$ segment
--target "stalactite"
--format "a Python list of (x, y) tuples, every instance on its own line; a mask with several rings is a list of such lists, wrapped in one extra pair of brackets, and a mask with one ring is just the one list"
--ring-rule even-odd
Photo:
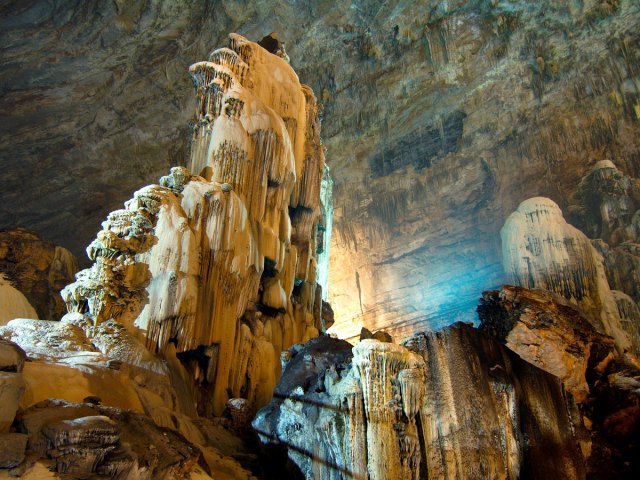
[[(424, 361), (420, 357), (393, 343), (385, 343), (374, 340), (363, 340), (353, 348), (354, 362), (362, 387), (367, 423), (368, 472), (371, 480), (402, 478), (419, 478), (419, 461), (415, 462), (415, 455), (419, 456), (419, 450), (411, 439), (416, 434), (406, 431), (408, 425), (414, 425), (411, 417), (407, 425), (399, 416), (403, 406), (396, 403), (401, 395), (403, 380), (406, 387), (406, 392), (410, 399), (400, 399), (407, 404), (409, 413), (417, 413), (413, 403), (420, 400), (419, 395), (420, 389), (412, 381), (411, 374), (403, 374), (398, 382), (398, 375), (406, 369), (424, 368)], [(411, 467), (418, 467), (412, 472)]]

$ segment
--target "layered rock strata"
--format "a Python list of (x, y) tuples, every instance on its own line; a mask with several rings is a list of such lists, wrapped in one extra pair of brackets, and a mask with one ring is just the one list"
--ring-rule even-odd
[(580, 309), (597, 330), (613, 337), (619, 352), (638, 351), (640, 346), (631, 342), (635, 332), (626, 331), (621, 320), (616, 301), (608, 283), (602, 258), (585, 235), (579, 230), (566, 222), (558, 205), (548, 198), (536, 197), (522, 202), (516, 211), (508, 217), (501, 231), (504, 269), (512, 283), (530, 289), (537, 288), (551, 291), (563, 297)]
[(281, 380), (271, 403), (259, 412), (253, 424), (263, 442), (282, 446), (305, 477), (310, 479), (367, 478), (385, 479), (406, 478), (585, 478), (582, 448), (588, 448), (588, 438), (581, 426), (576, 407), (565, 395), (559, 379), (522, 360), (489, 337), (464, 324), (458, 323), (441, 331), (419, 334), (408, 339), (401, 345), (365, 339), (353, 348), (345, 342), (323, 337), (289, 351)]
[(279, 351), (318, 335), (323, 328), (322, 286), (318, 284), (318, 253), (326, 248), (320, 231), (326, 231), (332, 206), (321, 204), (322, 179), (326, 176), (323, 150), (320, 144), (318, 110), (311, 89), (299, 83), (298, 78), (287, 62), (238, 35), (231, 35), (230, 47), (213, 51), (207, 61), (194, 64), (189, 70), (196, 89), (197, 108), (189, 166), (194, 175), (185, 167), (176, 167), (157, 184), (140, 189), (122, 210), (112, 211), (87, 252), (94, 266), (79, 273), (76, 281), (62, 291), (69, 311), (84, 317), (88, 333), (108, 320), (123, 325), (152, 352), (162, 356), (173, 347), (199, 386), (198, 411), (219, 415), (230, 398), (247, 398), (252, 405), (263, 405), (270, 399), (280, 368), (278, 360)]
[[(60, 296), (61, 289), (74, 280), (74, 275), (79, 270), (77, 258), (68, 250), (45, 240), (39, 234), (24, 228), (17, 228), (0, 232), (0, 274), (14, 287), (25, 296), (28, 302), (36, 312), (36, 316), (16, 311), (9, 314), (9, 309), (22, 301), (6, 299), (7, 304), (0, 315), (8, 320), (20, 317), (59, 320), (66, 312), (65, 304)], [(5, 298), (5, 294), (0, 294), (0, 301)]]

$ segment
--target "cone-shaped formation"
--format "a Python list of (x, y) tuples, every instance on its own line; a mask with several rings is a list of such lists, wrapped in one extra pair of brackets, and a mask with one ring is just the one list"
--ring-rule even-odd
[(602, 258), (582, 232), (566, 222), (558, 205), (548, 198), (536, 197), (522, 202), (516, 211), (510, 215), (501, 231), (504, 268), (511, 282), (516, 285), (531, 289), (535, 288), (548, 290), (565, 298), (580, 308), (598, 331), (605, 333), (613, 337), (620, 352), (631, 350), (632, 346), (628, 335), (622, 327), (615, 299), (608, 285)]
[(325, 167), (319, 136), (318, 108), (310, 89), (302, 84), (286, 61), (239, 36), (231, 34), (231, 47), (214, 51), (207, 62), (196, 63), (189, 69), (196, 88), (197, 106), (190, 169), (176, 167), (156, 185), (144, 187), (122, 209), (111, 213), (87, 252), (95, 265), (79, 273), (77, 281), (62, 292), (70, 312), (84, 313), (90, 326), (112, 319), (124, 325), (144, 341), (151, 351), (163, 353), (169, 344), (174, 344), (179, 356), (200, 386), (200, 412), (220, 414), (229, 398), (243, 397), (255, 406), (269, 401), (279, 370), (278, 353), (294, 344), (316, 336), (323, 329), (321, 288), (317, 283), (317, 254), (324, 250), (319, 232), (329, 224), (330, 207), (321, 205), (320, 191)]

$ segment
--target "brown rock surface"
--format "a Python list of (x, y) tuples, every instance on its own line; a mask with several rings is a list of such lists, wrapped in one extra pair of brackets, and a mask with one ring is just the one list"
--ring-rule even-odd
[(394, 324), (396, 339), (427, 326), (444, 325), (458, 318), (470, 321), (478, 292), (503, 282), (497, 233), (507, 215), (526, 197), (547, 195), (564, 208), (582, 176), (599, 160), (610, 158), (625, 175), (639, 176), (638, 83), (640, 6), (634, 0), (569, 2), (468, 0), (413, 2), (313, 2), (307, 5), (281, 0), (263, 0), (246, 4), (227, 2), (213, 5), (197, 2), (5, 2), (1, 8), (2, 89), (0, 145), (4, 182), (15, 187), (2, 190), (0, 226), (28, 225), (79, 254), (98, 228), (99, 221), (141, 185), (149, 183), (188, 157), (193, 101), (185, 68), (206, 55), (210, 46), (220, 44), (228, 31), (238, 31), (255, 41), (272, 31), (278, 31), (294, 66), (324, 104), (324, 140), (337, 185), (331, 298), (337, 314), (336, 332), (356, 337), (362, 325), (374, 331)]
[(565, 388), (578, 400), (583, 422), (590, 432), (591, 446), (586, 450), (588, 478), (636, 478), (640, 472), (640, 466), (636, 460), (640, 442), (640, 371), (635, 357), (615, 355), (612, 339), (596, 333), (593, 328), (574, 307), (549, 292), (504, 286), (501, 290), (484, 292), (478, 311), (481, 321), (480, 329), (497, 338), (520, 357), (561, 379)]
[(27, 299), (34, 308), (39, 318), (50, 320), (59, 320), (66, 311), (60, 292), (66, 285), (74, 281), (74, 276), (78, 269), (78, 262), (74, 255), (66, 249), (45, 240), (36, 233), (24, 228), (18, 228), (0, 232), (0, 273), (16, 287)]
[(21, 466), (23, 471), (30, 469), (37, 462), (44, 462), (57, 472), (85, 478), (113, 477), (151, 479), (185, 478), (194, 470), (201, 455), (199, 449), (172, 430), (159, 428), (149, 419), (141, 414), (112, 407), (104, 407), (88, 404), (73, 403), (57, 400), (40, 402), (22, 413), (18, 421), (20, 429), (29, 436), (27, 462)]
[(587, 382), (587, 373), (596, 370), (604, 372), (606, 365), (615, 357), (613, 338), (598, 333), (580, 314), (574, 307), (548, 291), (527, 289), (505, 285), (498, 291), (485, 291), (477, 310), (480, 320), (480, 329), (495, 337), (524, 360), (558, 377), (579, 402), (584, 402), (589, 394), (589, 386)]

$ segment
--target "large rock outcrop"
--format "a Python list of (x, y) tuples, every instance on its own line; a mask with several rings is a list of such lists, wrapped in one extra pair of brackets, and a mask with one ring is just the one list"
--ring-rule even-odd
[(312, 91), (299, 83), (297, 76), (287, 62), (238, 35), (231, 35), (230, 47), (212, 51), (208, 61), (196, 63), (189, 69), (196, 88), (197, 105), (190, 168), (203, 176), (193, 175), (185, 167), (176, 167), (157, 184), (140, 189), (122, 210), (111, 212), (87, 253), (95, 265), (79, 273), (78, 280), (62, 291), (70, 313), (84, 315), (86, 332), (112, 320), (130, 330), (150, 351), (162, 355), (173, 347), (199, 386), (199, 412), (220, 415), (229, 398), (245, 397), (252, 406), (268, 403), (279, 372), (278, 352), (298, 342), (304, 342), (324, 329), (322, 317), (322, 286), (318, 285), (318, 251), (324, 250), (318, 232), (326, 226), (320, 195), (325, 166), (319, 135), (318, 111)]
[(566, 222), (558, 205), (548, 198), (534, 197), (521, 203), (517, 210), (508, 217), (501, 231), (504, 267), (509, 279), (513, 284), (530, 289), (544, 289), (555, 293), (578, 307), (597, 330), (614, 338), (619, 352), (640, 351), (640, 345), (633, 344), (631, 340), (636, 338), (635, 331), (626, 331), (620, 317), (616, 299), (609, 286), (602, 258), (585, 235), (579, 230)]
[(545, 371), (557, 376), (577, 401), (584, 425), (590, 430), (591, 446), (588, 457), (588, 478), (636, 478), (640, 470), (636, 453), (640, 444), (640, 370), (634, 357), (616, 355), (613, 339), (598, 333), (578, 311), (564, 299), (547, 291), (525, 289), (520, 287), (503, 286), (499, 291), (484, 291), (478, 310), (481, 323), (480, 329), (492, 335), (523, 359)]
[(319, 338), (289, 351), (282, 377), (271, 404), (260, 411), (253, 423), (263, 442), (282, 446), (305, 477), (310, 479), (483, 478), (585, 478), (583, 448), (586, 453), (589, 442), (572, 400), (566, 396), (558, 379), (524, 361), (494, 340), (468, 325), (458, 323), (439, 332), (422, 333), (408, 339), (401, 345), (365, 339), (352, 348), (345, 342), (329, 338)]
[[(0, 275), (26, 297), (27, 301), (35, 309), (36, 317), (25, 311), (21, 314), (17, 310), (10, 314), (8, 308), (0, 314), (8, 320), (21, 317), (32, 318), (40, 318), (50, 320), (59, 320), (66, 312), (65, 304), (60, 296), (60, 291), (68, 284), (74, 280), (74, 276), (78, 269), (78, 262), (75, 256), (68, 250), (45, 240), (39, 234), (24, 228), (17, 228), (0, 232)], [(25, 303), (17, 299), (7, 299), (6, 302), (15, 306)], [(5, 298), (4, 293), (0, 298)]]
[(612, 361), (615, 355), (613, 339), (597, 332), (593, 326), (581, 316), (579, 312), (561, 297), (544, 290), (533, 290), (505, 285), (500, 290), (484, 292), (478, 310), (481, 330), (488, 333), (503, 343), (512, 351), (528, 362), (558, 377), (578, 402), (585, 401), (589, 393), (587, 377), (595, 371), (603, 373), (607, 364)]

